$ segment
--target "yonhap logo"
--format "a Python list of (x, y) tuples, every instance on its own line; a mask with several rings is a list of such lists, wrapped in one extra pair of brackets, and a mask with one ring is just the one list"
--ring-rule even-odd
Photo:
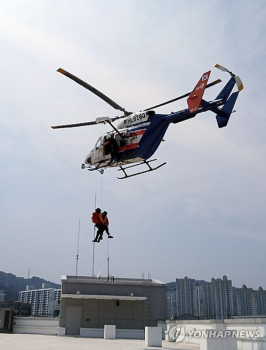
[(202, 338), (216, 338), (214, 339), (223, 338), (239, 338), (252, 339), (256, 339), (260, 337), (260, 332), (256, 330), (237, 330), (239, 331), (233, 330), (206, 330), (202, 331), (196, 330), (190, 331), (192, 330), (187, 330), (187, 336), (190, 338), (197, 338), (195, 339)]
[(217, 339), (222, 338), (233, 338), (256, 339), (260, 337), (260, 332), (257, 330), (217, 330), (213, 329), (207, 330), (185, 329), (184, 325), (177, 325), (172, 327), (169, 331), (168, 335), (171, 342), (179, 342), (183, 341), (186, 335), (188, 339), (213, 338)]
[(182, 326), (176, 326), (172, 327), (169, 331), (169, 340), (172, 342), (180, 342), (184, 340), (186, 334), (185, 333), (185, 327), (181, 325)]

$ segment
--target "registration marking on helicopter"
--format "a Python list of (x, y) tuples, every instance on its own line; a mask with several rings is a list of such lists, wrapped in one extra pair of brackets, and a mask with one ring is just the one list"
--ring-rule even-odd
[(149, 117), (149, 115), (145, 113), (137, 113), (135, 114), (134, 114), (130, 116), (126, 119), (124, 120), (124, 124), (130, 125), (131, 126), (133, 124), (138, 124), (136, 123), (147, 121)]

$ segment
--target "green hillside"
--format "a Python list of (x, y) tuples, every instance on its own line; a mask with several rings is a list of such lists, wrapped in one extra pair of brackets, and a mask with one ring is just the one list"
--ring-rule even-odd
[(35, 276), (29, 279), (26, 279), (22, 277), (18, 277), (10, 273), (6, 273), (2, 271), (0, 271), (0, 290), (4, 290), (4, 291), (7, 296), (7, 301), (17, 301), (19, 296), (19, 292), (25, 290), (27, 285), (33, 285), (35, 289), (39, 289), (42, 288), (42, 283), (49, 283), (50, 287), (53, 288), (57, 288), (57, 289), (61, 288), (61, 285), (57, 284), (51, 282)]

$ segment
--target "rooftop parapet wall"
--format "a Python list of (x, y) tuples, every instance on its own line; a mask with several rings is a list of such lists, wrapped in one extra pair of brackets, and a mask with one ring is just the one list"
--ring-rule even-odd
[(72, 294), (79, 295), (116, 295), (123, 296), (140, 297), (147, 296), (150, 290), (157, 290), (163, 289), (164, 293), (166, 292), (167, 285), (163, 283), (156, 280), (134, 279), (122, 278), (118, 278), (113, 280), (105, 278), (100, 278), (73, 276), (62, 276), (62, 295), (68, 295)]
[(112, 278), (102, 277), (96, 278), (98, 277), (80, 276), (66, 276), (66, 275), (61, 277), (61, 282), (63, 283), (67, 282), (84, 283), (106, 283), (106, 282), (125, 285), (127, 284), (152, 285), (166, 285), (166, 283), (164, 283), (158, 280), (154, 279), (145, 279), (125, 278)]

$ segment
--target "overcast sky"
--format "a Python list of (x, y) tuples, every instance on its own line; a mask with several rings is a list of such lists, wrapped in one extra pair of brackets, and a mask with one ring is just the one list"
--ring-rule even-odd
[[(61, 275), (75, 275), (78, 235), (80, 231), (80, 240), (78, 274), (91, 276), (93, 272), (93, 238), (94, 232), (91, 215), (96, 205), (108, 211), (113, 241), (105, 239), (95, 247), (94, 273), (107, 276), (107, 255), (110, 259), (110, 273), (116, 277), (149, 277), (166, 282), (185, 277), (208, 280), (228, 275), (235, 286), (266, 287), (265, 267), (266, 263), (266, 174), (265, 103), (266, 4), (264, 0), (208, 1), (100, 0), (45, 0), (0, 0), (0, 48), (1, 52), (0, 117), (0, 197), (0, 270), (24, 277), (38, 276), (60, 284)], [(99, 116), (117, 116), (117, 111), (93, 94), (56, 71), (60, 67), (88, 82), (128, 110), (137, 111), (173, 98), (192, 90), (203, 73), (212, 70), (209, 82), (221, 77), (222, 83), (205, 92), (205, 99), (213, 100), (230, 76), (213, 67), (217, 63), (224, 65), (242, 78), (244, 85), (227, 128), (218, 129), (214, 113), (208, 112), (188, 121), (170, 126), (160, 147), (155, 155), (159, 163), (166, 161), (166, 165), (155, 172), (125, 180), (117, 180), (117, 169), (107, 169), (104, 174), (82, 170), (80, 166), (100, 135), (110, 129), (101, 125), (74, 129), (52, 130), (51, 125), (90, 121)], [(186, 99), (155, 110), (160, 114), (186, 108)]]

